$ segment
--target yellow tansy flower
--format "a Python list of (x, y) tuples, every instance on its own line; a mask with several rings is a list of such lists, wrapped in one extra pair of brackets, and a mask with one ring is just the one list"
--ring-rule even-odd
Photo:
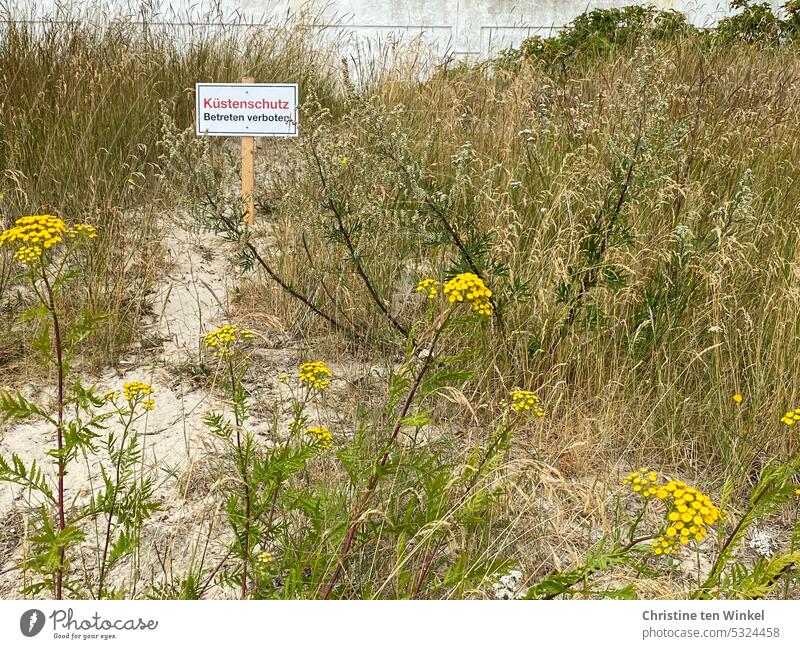
[(213, 350), (216, 355), (222, 358), (230, 358), (243, 342), (252, 339), (253, 335), (250, 331), (231, 325), (225, 325), (203, 336), (203, 344), (208, 348)]
[[(140, 404), (144, 409), (149, 411), (154, 409), (155, 405), (155, 401), (150, 395), (154, 394), (154, 390), (151, 385), (136, 381), (128, 382), (123, 385), (123, 392), (125, 397), (132, 409)], [(119, 392), (114, 392), (114, 398), (118, 398)]]
[(645, 498), (649, 498), (657, 495), (658, 489), (656, 484), (657, 480), (657, 474), (646, 468), (642, 468), (629, 474), (623, 481), (623, 485), (630, 485), (633, 491)]
[(800, 421), (800, 409), (794, 409), (796, 410), (787, 411), (781, 419), (781, 421), (791, 428), (798, 422)]
[(79, 224), (69, 229), (61, 218), (51, 215), (32, 215), (18, 218), (14, 226), (0, 233), (0, 245), (16, 244), (17, 248), (13, 257), (25, 265), (29, 265), (41, 259), (45, 250), (49, 250), (54, 246), (62, 242), (65, 236), (72, 239), (78, 237), (95, 238), (98, 234), (93, 226), (85, 224)]
[[(510, 408), (516, 412), (530, 412), (539, 417), (543, 416), (544, 412), (540, 405), (540, 399), (535, 393), (518, 388), (515, 388), (510, 391), (511, 401)], [(503, 406), (507, 405), (503, 401)]]
[(298, 379), (303, 384), (314, 390), (321, 392), (328, 388), (333, 374), (324, 362), (320, 361), (302, 363), (299, 367)]
[(306, 433), (314, 437), (315, 437), (315, 442), (321, 449), (327, 450), (331, 448), (333, 444), (333, 435), (326, 427), (312, 427), (307, 429)]
[(468, 302), (472, 304), (473, 311), (479, 315), (490, 316), (493, 308), (491, 303), (492, 291), (487, 288), (482, 279), (473, 273), (461, 273), (444, 284), (443, 291), (450, 303), (464, 302)]
[(438, 292), (439, 282), (431, 278), (427, 278), (420, 281), (417, 286), (417, 292), (425, 292), (428, 299), (433, 299), (437, 296)]

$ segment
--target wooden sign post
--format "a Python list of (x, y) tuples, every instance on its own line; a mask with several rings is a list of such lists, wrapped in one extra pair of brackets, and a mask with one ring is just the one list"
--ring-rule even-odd
[(201, 136), (237, 136), (241, 138), (241, 194), (246, 209), (245, 220), (248, 225), (253, 224), (255, 215), (254, 202), (255, 174), (255, 137), (298, 137), (298, 84), (280, 84), (254, 83), (253, 77), (243, 77), (241, 84), (213, 83), (196, 83), (196, 135)]
[[(255, 138), (252, 136), (245, 136), (241, 138), (241, 188), (243, 201), (246, 208), (246, 223), (251, 226), (254, 222), (255, 211), (253, 194), (255, 186)], [(254, 84), (254, 78), (252, 77), (242, 77), (242, 84)]]

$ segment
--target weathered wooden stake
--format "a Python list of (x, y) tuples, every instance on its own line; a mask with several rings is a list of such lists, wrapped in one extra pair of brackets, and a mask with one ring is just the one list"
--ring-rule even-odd
[[(248, 225), (254, 224), (254, 204), (255, 170), (254, 159), (255, 137), (241, 137), (241, 152), (242, 156), (241, 177), (241, 185), (242, 195), (247, 212), (246, 221)], [(242, 83), (254, 83), (254, 77), (242, 77)]]

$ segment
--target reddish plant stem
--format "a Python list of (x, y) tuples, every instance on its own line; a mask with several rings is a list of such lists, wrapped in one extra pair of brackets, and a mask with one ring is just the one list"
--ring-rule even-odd
[(436, 330), (427, 355), (416, 375), (415, 381), (405, 400), (390, 437), (375, 470), (371, 476), (365, 493), (353, 517), (340, 552), (340, 556), (335, 569), (323, 593), (322, 599), (328, 599), (336, 585), (343, 571), (345, 563), (351, 553), (357, 531), (364, 513), (374, 493), (379, 481), (378, 469), (384, 467), (388, 460), (391, 449), (395, 442), (402, 427), (402, 423), (408, 412), (433, 357), (433, 351), (449, 317), (449, 313)]
[(447, 536), (446, 532), (440, 537), (432, 550), (426, 557), (423, 563), (423, 566), (410, 599), (417, 599), (425, 580), (429, 573), (434, 561), (442, 547)]
[[(63, 455), (64, 370), (63, 355), (60, 326), (52, 287), (43, 266), (42, 275), (47, 294), (47, 302), (46, 306), (51, 316), (53, 326), (57, 371), (57, 437), (58, 459), (58, 528), (61, 533), (65, 528), (65, 492), (64, 488), (65, 466), (65, 459)], [(63, 577), (65, 557), (65, 548), (62, 543), (58, 550), (59, 556), (58, 567), (55, 574), (54, 597), (57, 601), (62, 599)]]

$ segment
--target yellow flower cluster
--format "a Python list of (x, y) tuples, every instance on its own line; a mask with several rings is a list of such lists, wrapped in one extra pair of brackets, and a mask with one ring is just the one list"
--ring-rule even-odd
[(140, 404), (146, 410), (153, 410), (155, 406), (155, 401), (148, 396), (154, 393), (153, 388), (148, 384), (136, 381), (128, 382), (123, 385), (123, 389), (125, 398), (132, 406)]
[(647, 498), (657, 495), (657, 482), (658, 478), (657, 473), (646, 468), (642, 468), (629, 474), (623, 481), (623, 485), (630, 485), (633, 491), (639, 494), (645, 498)]
[(492, 293), (485, 285), (482, 279), (473, 273), (461, 273), (450, 280), (443, 286), (443, 291), (451, 303), (467, 301), (471, 303), (474, 312), (480, 315), (486, 316), (490, 316), (492, 312), (492, 304), (490, 300)]
[(14, 254), (14, 258), (24, 265), (28, 265), (37, 261), (42, 256), (42, 248), (38, 246), (21, 246)]
[(800, 409), (794, 409), (796, 410), (786, 412), (784, 416), (780, 420), (789, 427), (793, 427), (796, 423), (800, 421)]
[(326, 427), (312, 427), (307, 429), (306, 433), (313, 436), (316, 438), (316, 442), (322, 449), (327, 450), (331, 448), (333, 443), (333, 437), (331, 432)]
[(652, 546), (655, 554), (674, 554), (680, 544), (687, 544), (691, 541), (700, 542), (705, 538), (708, 532), (708, 527), (715, 524), (720, 519), (720, 511), (706, 495), (680, 481), (673, 480), (658, 488), (655, 497), (666, 502), (667, 506), (666, 528), (663, 534), (652, 542)]
[(542, 417), (544, 412), (540, 405), (540, 400), (537, 395), (530, 391), (515, 388), (510, 391), (511, 399), (511, 403), (510, 407), (517, 412), (531, 412), (538, 417)]
[(232, 356), (237, 347), (241, 342), (252, 339), (253, 335), (250, 331), (231, 325), (225, 325), (207, 334), (203, 338), (203, 344), (210, 349), (213, 349), (215, 354), (223, 359)]
[(26, 265), (33, 263), (40, 259), (44, 251), (63, 241), (64, 236), (72, 238), (83, 236), (94, 239), (97, 235), (95, 227), (85, 224), (79, 224), (69, 229), (61, 218), (50, 215), (31, 215), (18, 218), (14, 226), (3, 231), (0, 235), (0, 245), (11, 243), (19, 244), (14, 256), (17, 260)]
[(269, 551), (263, 551), (257, 555), (257, 561), (260, 565), (265, 566), (269, 565), (273, 561), (274, 557)]
[(299, 367), (299, 372), (298, 377), (300, 382), (306, 385), (310, 388), (322, 392), (330, 385), (330, 379), (333, 375), (332, 371), (328, 368), (324, 362), (317, 361), (303, 363)]
[(96, 238), (97, 236), (96, 228), (88, 224), (78, 224), (66, 232), (70, 238), (74, 238), (80, 236), (85, 236), (88, 238)]
[(435, 280), (430, 278), (422, 279), (417, 286), (417, 292), (425, 292), (428, 299), (434, 299), (438, 294), (439, 282)]

